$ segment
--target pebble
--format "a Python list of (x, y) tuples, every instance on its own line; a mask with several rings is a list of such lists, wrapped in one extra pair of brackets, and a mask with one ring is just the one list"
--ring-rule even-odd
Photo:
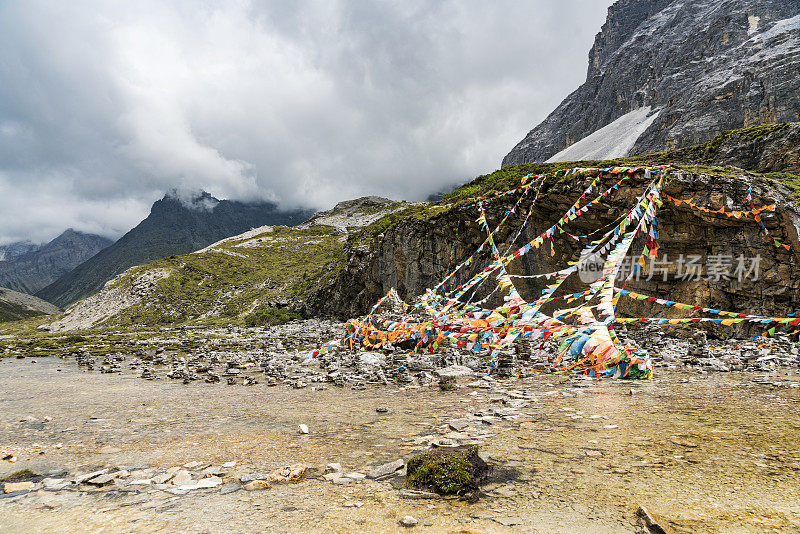
[(414, 516), (407, 515), (400, 519), (399, 522), (400, 524), (405, 527), (413, 527), (418, 524), (418, 520), (413, 517)]
[(329, 463), (326, 465), (325, 472), (326, 474), (331, 473), (340, 473), (344, 470), (343, 469), (340, 463)]
[(172, 484), (178, 486), (191, 483), (192, 481), (192, 476), (188, 471), (184, 470), (180, 470), (176, 472), (172, 480)]
[(264, 480), (254, 480), (245, 484), (244, 484), (243, 488), (248, 491), (260, 490), (264, 490), (272, 487), (273, 486)]

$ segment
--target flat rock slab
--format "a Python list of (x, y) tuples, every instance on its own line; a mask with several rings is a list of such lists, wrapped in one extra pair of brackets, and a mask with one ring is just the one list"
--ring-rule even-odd
[(405, 463), (403, 459), (397, 459), (397, 460), (378, 466), (372, 468), (367, 475), (368, 478), (377, 480), (391, 476), (404, 467)]
[(473, 376), (475, 372), (471, 369), (469, 367), (457, 365), (451, 366), (435, 370), (434, 374), (440, 377), (449, 378), (455, 378), (467, 376)]
[(179, 470), (172, 479), (172, 484), (177, 486), (184, 485), (192, 483), (192, 476), (188, 471), (184, 470)]
[(111, 468), (108, 468), (86, 474), (78, 476), (74, 479), (74, 484), (81, 484), (89, 480), (96, 478), (109, 472)]
[(236, 492), (242, 489), (242, 485), (234, 482), (229, 483), (225, 484), (220, 488), (220, 495), (224, 495)]
[(14, 493), (20, 491), (30, 490), (34, 488), (35, 484), (29, 481), (23, 482), (8, 482), (4, 484), (4, 493), (9, 494)]
[(97, 486), (104, 486), (112, 483), (115, 479), (114, 475), (108, 474), (104, 474), (93, 478), (87, 481), (86, 483)]

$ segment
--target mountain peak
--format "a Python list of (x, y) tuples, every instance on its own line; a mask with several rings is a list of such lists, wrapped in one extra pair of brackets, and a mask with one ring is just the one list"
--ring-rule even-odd
[(162, 200), (167, 201), (176, 201), (188, 209), (198, 211), (212, 211), (221, 201), (206, 191), (188, 191), (174, 188), (166, 192)]
[(732, 2), (703, 2), (692, 0), (619, 0), (609, 8), (608, 16), (590, 52), (586, 81), (563, 101), (545, 120), (528, 133), (503, 160), (503, 166), (546, 161), (597, 160), (655, 152), (704, 143), (723, 131), (765, 124), (796, 121), (800, 97), (800, 79), (796, 75), (800, 62), (800, 3), (783, 0), (742, 0)]

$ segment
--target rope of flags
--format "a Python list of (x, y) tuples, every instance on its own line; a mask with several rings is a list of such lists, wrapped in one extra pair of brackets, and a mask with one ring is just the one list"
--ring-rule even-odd
[[(645, 295), (624, 288), (637, 269), (643, 268), (647, 258), (657, 258), (659, 249), (657, 212), (665, 200), (676, 206), (686, 205), (696, 211), (739, 219), (752, 217), (778, 246), (784, 246), (771, 236), (759, 217), (763, 211), (775, 211), (775, 203), (756, 208), (748, 190), (749, 211), (714, 210), (697, 205), (692, 199), (679, 200), (661, 192), (670, 171), (669, 166), (652, 167), (572, 168), (550, 175), (525, 174), (518, 187), (489, 196), (477, 198), (465, 208), (477, 208), (477, 224), (486, 237), (472, 255), (449, 271), (437, 285), (427, 290), (411, 306), (401, 301), (394, 290), (376, 303), (364, 320), (350, 319), (342, 342), (354, 349), (358, 346), (377, 350), (389, 344), (411, 342), (415, 353), (434, 352), (448, 344), (480, 354), (487, 353), (487, 370), (497, 372), (497, 355), (517, 340), (543, 340), (562, 337), (559, 354), (553, 362), (561, 372), (622, 378), (652, 378), (652, 363), (647, 351), (622, 345), (614, 330), (615, 324), (651, 322), (662, 324), (711, 322), (725, 326), (746, 322), (771, 325), (769, 332), (781, 325), (800, 326), (800, 318), (763, 317), (696, 306)], [(549, 227), (528, 242), (512, 250), (513, 244), (526, 226), (546, 179), (579, 174), (594, 178), (577, 200)], [(644, 174), (646, 186), (630, 208), (609, 224), (581, 236), (564, 228), (606, 199), (637, 173)], [(526, 275), (508, 273), (510, 263), (533, 251), (539, 251), (553, 259), (555, 255), (554, 238), (562, 234), (577, 240), (591, 240), (583, 248), (578, 261), (569, 261), (567, 267), (552, 272)], [(716, 315), (716, 318), (616, 317), (616, 306), (621, 296), (654, 304)], [(600, 258), (603, 263), (601, 274), (585, 291), (557, 295), (566, 281), (588, 262)], [(536, 187), (537, 192), (519, 229), (504, 252), (495, 243), (495, 235), (521, 207), (529, 191)], [(484, 206), (497, 199), (519, 194), (517, 200), (492, 230)], [(449, 290), (445, 289), (457, 273), (473, 264), (484, 250), (491, 253), (488, 265), (467, 280)], [(522, 298), (512, 279), (544, 279), (545, 283), (537, 299), (529, 302)], [(622, 264), (636, 239), (642, 237), (644, 244), (632, 271), (621, 288), (617, 286)], [(384, 320), (376, 313), (388, 297), (401, 303), (405, 311), (399, 320)], [(495, 285), (482, 299), (473, 302), (483, 284), (493, 278)], [(612, 186), (601, 188), (602, 178), (611, 175), (622, 175)], [(483, 307), (493, 299), (502, 302), (496, 307)], [(314, 354), (331, 350), (332, 345)]]

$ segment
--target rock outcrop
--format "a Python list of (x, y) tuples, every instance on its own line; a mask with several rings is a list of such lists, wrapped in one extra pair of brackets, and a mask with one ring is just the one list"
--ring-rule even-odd
[[(747, 187), (752, 187), (754, 200), (757, 206), (778, 202), (776, 212), (762, 212), (763, 222), (775, 238), (791, 246), (791, 251), (775, 246), (753, 219), (739, 219), (712, 215), (665, 203), (658, 213), (660, 260), (669, 262), (667, 281), (658, 274), (649, 281), (647, 269), (642, 280), (631, 282), (628, 287), (661, 298), (719, 309), (761, 315), (783, 317), (800, 309), (800, 273), (798, 232), (800, 217), (791, 190), (777, 182), (744, 172), (719, 169), (700, 172), (687, 169), (676, 169), (664, 188), (665, 193), (679, 199), (693, 198), (697, 204), (716, 209), (722, 206), (729, 210), (747, 210)], [(384, 228), (367, 243), (350, 243), (346, 268), (337, 279), (309, 300), (319, 312), (344, 318), (364, 313), (393, 287), (407, 302), (439, 282), (450, 268), (466, 260), (486, 238), (475, 220), (474, 211), (453, 208), (425, 217), (405, 217)], [(582, 178), (547, 182), (527, 224), (515, 242), (517, 247), (539, 235), (569, 208), (589, 182)], [(611, 201), (577, 219), (571, 232), (584, 235), (614, 221), (645, 187), (645, 178), (641, 172), (622, 186)], [(511, 274), (537, 274), (557, 271), (579, 257), (580, 247), (573, 239), (563, 237), (555, 242), (555, 256), (540, 253), (530, 254), (509, 264)], [(723, 257), (732, 267), (741, 255), (751, 265), (751, 259), (759, 258), (759, 276), (742, 279), (709, 277), (712, 261)], [(683, 311), (671, 309), (649, 309), (639, 301), (622, 300), (619, 307), (623, 316), (646, 317), (663, 312), (666, 318)], [(526, 207), (495, 236), (500, 250), (508, 249), (526, 212)], [(698, 257), (701, 268), (698, 279), (682, 280), (676, 275), (680, 258)], [(539, 278), (514, 281), (525, 299), (536, 299), (546, 282)], [(492, 203), (486, 211), (492, 228), (513, 205), (511, 200)], [(484, 256), (483, 261), (458, 275), (452, 285), (463, 283), (486, 265), (488, 258)], [(520, 173), (537, 170), (535, 166), (518, 169)], [(576, 291), (585, 289), (567, 284), (567, 288)]]
[(607, 159), (688, 146), (707, 141), (722, 131), (762, 124), (799, 121), (800, 114), (800, 2), (781, 0), (619, 0), (609, 8), (608, 17), (590, 52), (586, 82), (571, 94), (503, 159), (503, 166), (545, 161), (572, 161), (588, 159)]
[(106, 282), (133, 266), (155, 261), (173, 255), (184, 254), (200, 249), (222, 239), (265, 225), (294, 225), (302, 222), (314, 213), (302, 210), (282, 211), (274, 203), (248, 203), (216, 199), (206, 192), (199, 196), (188, 200), (180, 198), (175, 194), (169, 194), (154, 204), (148, 217), (116, 242), (53, 283), (37, 292), (37, 296), (61, 306), (66, 306), (101, 289)]
[(33, 294), (55, 281), (114, 242), (104, 237), (68, 229), (53, 240), (43, 245), (35, 245), (28, 243), (19, 243), (13, 244), (4, 250), (5, 260), (0, 261), (0, 285), (17, 291)]

